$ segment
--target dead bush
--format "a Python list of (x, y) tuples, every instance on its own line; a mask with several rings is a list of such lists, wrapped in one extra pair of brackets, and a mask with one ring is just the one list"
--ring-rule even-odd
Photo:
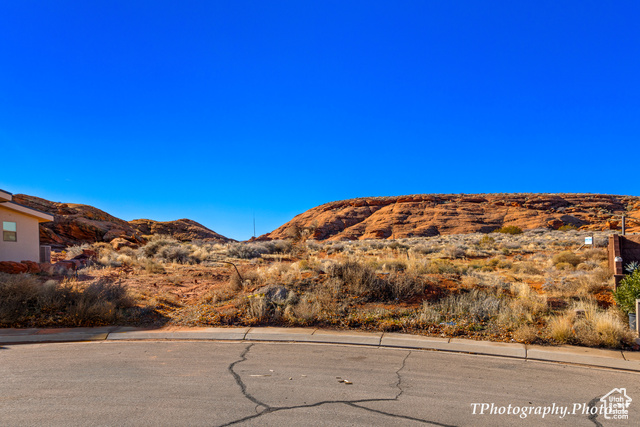
[(74, 326), (85, 326), (109, 324), (122, 320), (125, 316), (125, 309), (132, 307), (132, 302), (123, 286), (111, 283), (105, 279), (100, 280), (85, 286), (71, 280), (60, 282), (49, 280), (43, 283), (33, 276), (24, 274), (18, 275), (12, 275), (0, 274), (0, 325), (7, 326), (55, 325)]
[(569, 264), (574, 268), (582, 262), (582, 258), (578, 255), (570, 251), (564, 251), (555, 255), (552, 260), (553, 266), (554, 264), (557, 268), (559, 264)]

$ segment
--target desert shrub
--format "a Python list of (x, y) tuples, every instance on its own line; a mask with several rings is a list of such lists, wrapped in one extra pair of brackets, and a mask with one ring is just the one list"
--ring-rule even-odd
[(337, 263), (330, 266), (327, 272), (329, 278), (334, 281), (348, 292), (355, 295), (365, 297), (372, 300), (379, 300), (388, 298), (390, 293), (386, 282), (377, 277), (374, 269), (367, 265), (354, 261), (347, 260), (347, 261)]
[(579, 230), (577, 229), (579, 228), (574, 225), (570, 224), (566, 224), (558, 228), (558, 231), (563, 231), (563, 232), (575, 230)]
[(567, 263), (574, 267), (575, 267), (582, 262), (582, 258), (578, 255), (570, 251), (564, 251), (555, 255), (552, 260), (553, 266), (554, 264), (557, 268), (559, 264)]
[(459, 245), (448, 245), (444, 248), (443, 253), (445, 256), (452, 259), (463, 258), (466, 256), (466, 251), (464, 247)]
[(391, 298), (398, 300), (406, 299), (418, 295), (423, 294), (425, 289), (425, 283), (420, 277), (409, 274), (393, 274), (387, 279), (391, 287), (390, 288)]
[(516, 226), (503, 226), (503, 227), (496, 230), (494, 231), (498, 233), (499, 233), (515, 235), (522, 234), (523, 232), (521, 228)]
[(268, 302), (265, 296), (261, 295), (251, 295), (249, 301), (248, 312), (249, 316), (259, 321), (263, 321), (266, 320), (268, 313)]
[(468, 292), (457, 295), (451, 295), (440, 301), (437, 305), (438, 311), (448, 318), (457, 319), (469, 319), (475, 322), (486, 322), (498, 315), (503, 308), (509, 303), (505, 298), (501, 298), (493, 293), (478, 289), (474, 289)]
[(248, 259), (257, 258), (264, 254), (270, 254), (279, 253), (283, 254), (290, 253), (293, 249), (293, 244), (289, 241), (270, 241), (266, 242), (255, 242), (245, 243), (239, 242), (230, 244), (227, 249), (227, 256), (235, 258)]
[(423, 244), (419, 244), (412, 247), (411, 246), (410, 252), (412, 253), (425, 255), (436, 252), (437, 248), (436, 247), (432, 245)]
[(495, 240), (493, 237), (486, 235), (479, 240), (478, 244), (481, 246), (492, 246), (494, 243), (495, 245)]
[(165, 272), (165, 271), (164, 267), (160, 264), (151, 259), (145, 259), (142, 263), (142, 265), (146, 273), (153, 274), (160, 274)]
[(152, 258), (164, 247), (168, 245), (173, 245), (171, 246), (179, 245), (179, 242), (175, 239), (169, 236), (157, 235), (159, 236), (153, 236), (148, 243), (141, 247), (138, 251), (141, 256), (148, 258)]
[(181, 244), (175, 245), (165, 245), (160, 248), (156, 254), (157, 258), (165, 262), (173, 262), (183, 264), (191, 263), (193, 260), (190, 255), (190, 252), (188, 248)]
[(542, 272), (535, 263), (531, 262), (523, 261), (524, 262), (517, 263), (512, 266), (512, 270), (517, 273), (520, 273), (530, 275), (538, 275), (542, 274)]
[(387, 260), (381, 261), (382, 265), (382, 268), (386, 271), (390, 271), (394, 272), (405, 271), (407, 268), (407, 263), (401, 260), (395, 259), (391, 259)]
[(402, 249), (402, 250), (410, 248), (408, 246), (403, 244), (398, 241), (393, 241), (387, 245), (387, 249), (388, 248), (392, 250), (398, 250)]
[(614, 310), (601, 310), (594, 301), (582, 300), (574, 303), (564, 314), (552, 317), (548, 323), (549, 335), (555, 340), (561, 343), (571, 343), (589, 346), (606, 347), (616, 348), (622, 345), (629, 345), (633, 340), (633, 335)]
[[(267, 247), (270, 249), (270, 253), (276, 253), (287, 254), (292, 252), (293, 248), (293, 243), (288, 240), (278, 240), (273, 242), (273, 247)], [(308, 249), (310, 245), (314, 247), (314, 244), (310, 241), (307, 245)], [(315, 244), (317, 246), (321, 246), (316, 243)]]
[(516, 341), (529, 344), (535, 343), (539, 338), (537, 334), (537, 329), (530, 325), (523, 324), (518, 327), (513, 333), (513, 337)]
[(307, 241), (306, 244), (308, 250), (310, 251), (317, 252), (321, 250), (322, 250), (323, 245), (315, 241)]
[(243, 281), (236, 271), (234, 271), (230, 277), (229, 283), (231, 289), (237, 292), (242, 290), (243, 288)]
[(97, 262), (98, 264), (107, 267), (118, 267), (122, 266), (122, 259), (119, 258), (120, 254), (112, 250), (110, 251), (103, 250), (99, 252)]
[(451, 262), (447, 260), (436, 259), (428, 263), (425, 268), (425, 273), (430, 274), (458, 274), (464, 271), (462, 269)]
[(622, 279), (617, 289), (613, 293), (613, 297), (616, 303), (621, 310), (626, 313), (636, 313), (635, 300), (640, 298), (640, 270), (636, 270), (630, 275), (628, 275)]
[(344, 251), (345, 247), (343, 243), (334, 243), (336, 244), (331, 244), (327, 250), (327, 254), (331, 255), (329, 254), (339, 253), (343, 251)]
[(299, 319), (301, 319), (306, 322), (310, 322), (317, 319), (322, 309), (321, 305), (316, 301), (311, 300), (313, 299), (306, 297), (302, 297), (298, 303), (292, 306), (292, 315)]
[(0, 325), (7, 326), (41, 326), (45, 325), (84, 326), (110, 324), (122, 319), (124, 315), (124, 310), (132, 306), (132, 302), (123, 286), (111, 283), (104, 279), (86, 286), (82, 286), (76, 282), (70, 281), (59, 282), (51, 280), (42, 283), (33, 276), (24, 274), (18, 275), (12, 275), (0, 274)]
[(441, 322), (443, 318), (440, 312), (437, 307), (427, 301), (424, 301), (421, 309), (418, 315), (419, 321), (424, 324), (437, 324)]
[(559, 316), (553, 316), (548, 323), (548, 332), (551, 337), (556, 341), (560, 343), (569, 343), (573, 336), (573, 316), (567, 314)]
[(559, 270), (563, 271), (564, 270), (573, 270), (574, 268), (575, 267), (571, 264), (567, 262), (560, 262), (555, 265), (556, 269)]

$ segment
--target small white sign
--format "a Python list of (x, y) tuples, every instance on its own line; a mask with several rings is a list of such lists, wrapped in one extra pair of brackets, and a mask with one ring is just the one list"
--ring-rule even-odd
[(585, 237), (585, 245), (593, 245), (593, 237)]

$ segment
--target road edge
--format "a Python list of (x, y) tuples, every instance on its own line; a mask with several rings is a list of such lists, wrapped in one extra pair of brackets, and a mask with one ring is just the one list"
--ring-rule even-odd
[(203, 327), (197, 328), (169, 327), (157, 329), (114, 327), (31, 329), (0, 329), (0, 345), (64, 342), (161, 340), (177, 341), (182, 340), (287, 342), (359, 345), (373, 347), (414, 349), (505, 357), (515, 359), (540, 361), (606, 368), (636, 372), (640, 372), (640, 352), (621, 351), (572, 346), (561, 346), (557, 347), (471, 340), (467, 339), (437, 337), (383, 332), (366, 332), (343, 330), (339, 331), (313, 328), (243, 327), (222, 328), (218, 327)]

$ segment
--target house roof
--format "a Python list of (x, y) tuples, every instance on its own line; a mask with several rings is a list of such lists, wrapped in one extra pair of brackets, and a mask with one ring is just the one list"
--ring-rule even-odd
[(12, 194), (7, 192), (3, 190), (0, 190), (0, 207), (3, 207), (12, 210), (37, 218), (39, 222), (48, 222), (54, 220), (54, 216), (45, 212), (40, 211), (26, 206), (21, 205), (12, 201)]
[(12, 199), (12, 193), (10, 193), (1, 189), (0, 190), (0, 202), (5, 201), (11, 201)]

